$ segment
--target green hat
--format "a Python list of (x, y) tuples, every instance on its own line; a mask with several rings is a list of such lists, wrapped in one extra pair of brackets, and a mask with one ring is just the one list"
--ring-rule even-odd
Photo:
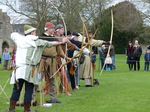
[(37, 29), (29, 25), (24, 25), (24, 33), (27, 34), (31, 33), (31, 32), (36, 30)]

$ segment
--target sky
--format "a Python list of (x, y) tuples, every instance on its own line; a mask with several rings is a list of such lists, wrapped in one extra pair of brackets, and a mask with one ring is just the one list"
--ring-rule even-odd
[(7, 7), (2, 5), (0, 5), (0, 10), (1, 8), (3, 12), (7, 12)]
[[(15, 15), (13, 14), (12, 16), (12, 13), (9, 13), (9, 8), (7, 6), (1, 5), (0, 5), (0, 9), (2, 9), (2, 12), (6, 12), (10, 17), (10, 18), (14, 18)], [(113, 0), (113, 4), (111, 5), (114, 5), (118, 3), (118, 2), (125, 1), (123, 0)], [(16, 15), (17, 15), (17, 14), (16, 13)], [(11, 21), (11, 23), (12, 23), (12, 22)]]
[[(141, 10), (143, 12), (147, 11), (146, 10), (146, 8), (144, 7), (146, 7), (150, 8), (150, 4), (143, 4), (143, 6), (140, 2), (140, 6), (137, 1), (138, 0), (127, 0), (131, 2), (134, 1), (136, 1), (135, 7), (136, 5), (137, 9)], [(6, 6), (0, 5), (0, 9), (2, 9), (2, 11), (7, 13), (12, 19), (13, 17), (14, 19), (15, 15), (10, 15), (13, 13), (8, 13), (9, 10)], [(113, 1), (111, 5), (114, 5), (120, 2), (121, 2), (126, 0), (111, 0)], [(147, 7), (147, 5), (148, 5), (148, 6)]]
[[(9, 10), (6, 6), (2, 5), (0, 5), (0, 10), (1, 8), (3, 12), (7, 12)], [(112, 6), (113, 5), (114, 5), (120, 2), (125, 1), (123, 0), (113, 0)]]

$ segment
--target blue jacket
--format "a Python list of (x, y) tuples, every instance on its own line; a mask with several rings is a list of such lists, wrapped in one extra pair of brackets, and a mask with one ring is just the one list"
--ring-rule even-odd
[(7, 51), (7, 53), (4, 53), (2, 57), (2, 58), (5, 62), (5, 60), (10, 60), (10, 55)]
[(144, 57), (145, 61), (150, 61), (150, 53), (146, 53)]

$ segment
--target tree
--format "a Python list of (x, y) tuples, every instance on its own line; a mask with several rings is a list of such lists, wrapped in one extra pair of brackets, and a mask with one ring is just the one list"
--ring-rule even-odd
[(150, 21), (150, 0), (131, 0), (131, 2), (135, 4), (137, 9), (139, 10), (141, 14), (145, 25), (150, 25), (149, 23)]
[(108, 40), (109, 40), (110, 36), (111, 28), (111, 15), (110, 11), (113, 10), (114, 18), (114, 28), (113, 43), (116, 48), (116, 53), (124, 53), (124, 47), (126, 47), (127, 41), (131, 40), (132, 42), (133, 38), (137, 37), (142, 29), (142, 27), (143, 23), (142, 18), (139, 12), (132, 3), (128, 2), (129, 1), (124, 1), (114, 6), (109, 8), (102, 13), (97, 19), (99, 19), (97, 26), (99, 28), (100, 32), (98, 34), (99, 39)]
[[(12, 12), (18, 15), (17, 16), (19, 19), (19, 21), (22, 20), (21, 22), (22, 22), (26, 24), (34, 24), (36, 27), (39, 23), (40, 28), (39, 26), (39, 31), (43, 31), (44, 22), (48, 19), (47, 16), (44, 15), (44, 12), (45, 14), (47, 10), (49, 5), (46, 0), (23, 0), (13, 1), (9, 0), (5, 0), (0, 3), (7, 6), (12, 10), (10, 11), (14, 11)], [(42, 23), (41, 21), (42, 18)], [(21, 23), (19, 22), (17, 22), (19, 23)]]
[(115, 28), (120, 31), (129, 31), (138, 32), (141, 28), (143, 24), (143, 21), (139, 11), (137, 10), (133, 4), (127, 1), (123, 2), (122, 2), (118, 4), (113, 8), (114, 14), (115, 24)]
[[(141, 4), (137, 7), (139, 10), (142, 9), (140, 12), (142, 16), (144, 22), (143, 29), (141, 32), (141, 34), (139, 36), (139, 41), (143, 44), (147, 44), (145, 45), (150, 44), (150, 40), (149, 42), (150, 38), (150, 23), (149, 25), (150, 21), (150, 0), (137, 0), (139, 1), (133, 0), (134, 3), (139, 4)], [(144, 11), (143, 9), (144, 6)]]
[(7, 6), (14, 12), (22, 16), (19, 17), (21, 20), (25, 20), (22, 22), (34, 24), (37, 26), (39, 23), (39, 32), (43, 32), (43, 29), (45, 22), (50, 21), (54, 22), (56, 24), (62, 24), (60, 13), (58, 13), (56, 9), (50, 2), (52, 2), (62, 14), (65, 20), (67, 25), (67, 29), (73, 31), (77, 31), (77, 32), (81, 31), (81, 20), (79, 14), (80, 13), (83, 15), (87, 24), (90, 24), (94, 22), (94, 19), (102, 9), (102, 7), (105, 7), (106, 3), (111, 0), (108, 0), (67, 0), (52, 0), (54, 1), (46, 0), (20, 0), (16, 1), (8, 0), (3, 0), (5, 1), (1, 1), (0, 3)]

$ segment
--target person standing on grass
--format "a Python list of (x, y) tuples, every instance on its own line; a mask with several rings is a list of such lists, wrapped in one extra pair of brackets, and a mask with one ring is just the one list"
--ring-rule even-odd
[(111, 59), (110, 54), (108, 54), (105, 60), (106, 68), (106, 70), (112, 70), (112, 57)]
[(15, 45), (12, 51), (12, 55), (11, 58), (12, 56), (10, 63), (10, 68), (7, 70), (13, 70), (11, 69), (15, 68), (15, 65), (16, 61), (15, 63), (16, 59), (16, 47)]
[(110, 47), (111, 45), (110, 50), (110, 56), (112, 60), (112, 70), (116, 70), (115, 57), (115, 49), (113, 45), (111, 43)]
[(2, 63), (1, 56), (0, 58), (0, 65)]
[(15, 43), (17, 47), (16, 54), (16, 68), (13, 72), (11, 78), (10, 84), (14, 84), (14, 86), (11, 98), (10, 99), (10, 105), (9, 109), (6, 110), (6, 112), (15, 112), (15, 109), (16, 103), (19, 99), (23, 84), (25, 84), (24, 104), (24, 112), (36, 112), (38, 111), (32, 110), (30, 110), (32, 98), (33, 91), (34, 85), (38, 85), (39, 83), (38, 77), (37, 75), (38, 73), (37, 68), (38, 70), (38, 65), (40, 61), (42, 53), (45, 47), (52, 47), (52, 46), (61, 44), (64, 42), (50, 42), (43, 40), (39, 39), (38, 36), (34, 36), (36, 35), (36, 28), (33, 27), (28, 25), (26, 25), (24, 26), (24, 30), (25, 36), (21, 35), (15, 32), (11, 34), (11, 38)]
[[(100, 49), (99, 49), (99, 54), (100, 56), (99, 56), (100, 57), (100, 61), (101, 61), (101, 69), (103, 69), (106, 70), (106, 66), (104, 66), (104, 62), (105, 62), (106, 56), (108, 51), (108, 46), (105, 45), (105, 44), (102, 44), (102, 46), (100, 47)], [(103, 66), (104, 66), (104, 67)]]
[[(58, 70), (61, 65), (59, 66), (58, 66), (59, 64), (56, 59), (57, 55), (58, 56), (64, 59), (69, 60), (71, 59), (67, 57), (64, 53), (62, 49), (61, 45), (57, 45), (59, 46), (54, 46), (51, 48), (45, 48), (42, 54), (42, 57), (40, 61), (39, 71), (45, 76), (46, 85), (45, 86), (44, 93), (42, 94), (49, 94), (50, 96), (50, 100), (46, 100), (46, 103), (61, 103), (61, 101), (57, 99), (56, 98), (57, 95), (55, 94), (59, 91), (55, 91), (58, 90), (58, 83), (54, 83), (57, 81), (58, 82), (57, 80), (59, 80), (60, 72), (56, 72), (58, 73), (54, 76), (52, 75)], [(41, 36), (41, 40), (43, 36), (47, 38), (47, 39), (50, 38), (55, 38), (53, 39), (58, 40), (55, 36), (54, 34), (55, 30), (55, 26), (54, 24), (50, 22), (46, 22), (45, 25), (45, 31)], [(69, 40), (66, 38), (62, 38), (67, 40), (66, 42)], [(53, 40), (48, 40), (51, 41)]]
[[(60, 90), (64, 89), (66, 91), (66, 95), (70, 95), (68, 96), (72, 95), (70, 94), (70, 90), (67, 76), (67, 66), (63, 67), (62, 67), (60, 71), (61, 81), (61, 83)], [(57, 24), (59, 25), (56, 25), (55, 31), (55, 35), (58, 37), (63, 38), (65, 37), (65, 33), (67, 33), (66, 36), (67, 34), (67, 39), (69, 34), (70, 36), (71, 34), (71, 32), (67, 31), (69, 32), (65, 32), (65, 29), (63, 25), (61, 24)], [(75, 51), (74, 50), (80, 51), (79, 50), (79, 48), (74, 44), (69, 41), (69, 39), (68, 39), (67, 46), (65, 45), (66, 44), (62, 45), (61, 44), (62, 49), (65, 54), (67, 54), (67, 51), (67, 50)], [(66, 63), (66, 60), (62, 59), (61, 57), (57, 56), (56, 59), (59, 64)], [(67, 48), (67, 49), (66, 51), (66, 46)], [(76, 78), (79, 79), (79, 78), (80, 77)], [(79, 75), (78, 73), (77, 76)], [(80, 81), (75, 81), (78, 82)]]
[(92, 63), (90, 57), (92, 56), (90, 56), (92, 48), (93, 46), (97, 47), (95, 46), (100, 46), (105, 43), (105, 44), (110, 45), (110, 42), (109, 41), (97, 40), (93, 39), (94, 34), (93, 34), (90, 30), (86, 36), (88, 37), (86, 39), (84, 36), (80, 35), (78, 40), (82, 40), (82, 37), (84, 41), (85, 39), (85, 42), (88, 42), (88, 48), (87, 46), (89, 53), (87, 51), (86, 54), (82, 57), (84, 57), (84, 60), (80, 66), (80, 78), (84, 78), (85, 80), (85, 87), (93, 87), (93, 86), (94, 70), (92, 66)]
[[(138, 40), (135, 40), (135, 43), (133, 47), (131, 52), (132, 52), (133, 63), (134, 67), (134, 71), (138, 70), (139, 72), (140, 68), (140, 58), (142, 54), (142, 49), (138, 42)], [(137, 65), (136, 64), (137, 62)], [(137, 70), (136, 68), (137, 67)]]
[(149, 71), (150, 58), (150, 46), (148, 46), (146, 50), (145, 57), (144, 55), (145, 62), (144, 71)]
[(128, 44), (126, 52), (127, 59), (127, 63), (130, 71), (132, 70), (133, 66), (132, 57), (131, 59), (132, 51), (131, 53), (133, 46), (131, 41), (129, 41)]
[[(77, 64), (75, 65), (75, 62), (76, 64), (75, 60), (75, 58), (73, 61), (67, 64), (67, 66), (69, 77), (71, 84), (72, 91), (77, 91), (77, 90), (79, 87), (78, 88), (79, 84), (79, 70), (78, 72), (79, 68), (75, 69), (78, 70), (73, 73), (69, 72), (72, 71), (72, 66), (73, 68), (72, 64), (73, 65), (77, 66), (76, 67), (78, 66), (79, 67)], [(81, 48), (82, 44), (82, 42), (78, 41), (78, 38), (79, 34), (75, 32), (73, 32), (70, 37), (69, 35), (68, 38), (72, 44), (74, 44), (79, 48)], [(69, 50), (68, 48), (67, 53), (68, 57), (72, 58), (74, 54), (74, 51), (73, 50)]]
[(10, 61), (10, 53), (8, 52), (8, 48), (6, 48), (5, 47), (4, 52), (2, 56), (3, 61), (4, 59), (4, 64), (3, 69), (6, 69), (7, 70), (9, 59)]

